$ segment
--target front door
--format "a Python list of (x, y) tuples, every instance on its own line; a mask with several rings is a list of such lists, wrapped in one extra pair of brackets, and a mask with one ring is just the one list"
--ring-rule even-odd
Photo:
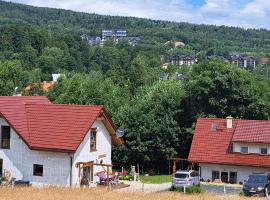
[(0, 159), (0, 177), (4, 176), (3, 175), (3, 159)]
[(85, 167), (83, 168), (82, 179), (82, 185), (89, 185), (90, 182), (93, 182), (93, 166), (87, 166), (89, 167)]
[(225, 183), (228, 183), (228, 172), (221, 172), (221, 181)]

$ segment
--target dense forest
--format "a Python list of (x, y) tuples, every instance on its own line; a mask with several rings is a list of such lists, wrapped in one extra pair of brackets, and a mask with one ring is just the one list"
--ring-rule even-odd
[[(231, 54), (236, 53), (255, 56), (258, 60), (261, 56), (268, 57), (270, 53), (270, 31), (266, 30), (244, 29), (231, 27), (207, 25), (199, 25), (125, 17), (116, 17), (82, 13), (57, 9), (39, 8), (0, 1), (0, 95), (12, 95), (15, 88), (24, 95), (47, 95), (52, 102), (59, 103), (82, 104), (104, 104), (117, 126), (125, 130), (125, 144), (114, 147), (113, 156), (115, 162), (128, 166), (132, 164), (140, 164), (147, 170), (163, 173), (168, 171), (167, 158), (173, 156), (180, 156), (187, 157), (195, 123), (198, 117), (225, 117), (230, 115), (236, 118), (253, 119), (270, 119), (270, 90), (268, 72), (268, 63), (263, 65), (259, 62), (255, 70), (251, 71), (244, 70), (221, 60), (204, 60), (205, 56), (222, 56), (227, 57)], [(139, 36), (142, 40), (135, 45), (130, 45), (127, 41), (115, 42), (107, 40), (103, 47), (91, 46), (81, 38), (81, 34), (99, 35), (102, 29), (126, 29), (131, 36)], [(191, 68), (186, 66), (180, 67), (171, 66), (167, 69), (162, 69), (161, 56), (167, 57), (176, 53), (185, 53), (197, 55), (200, 62)], [(26, 86), (34, 82), (51, 81), (51, 73), (57, 73), (66, 74), (47, 93), (38, 88), (34, 93), (25, 91)], [(180, 48), (175, 48), (164, 44), (168, 41), (183, 41), (187, 46)], [(179, 80), (176, 75), (180, 73), (184, 78)], [(162, 74), (166, 74), (167, 79), (160, 79)]]

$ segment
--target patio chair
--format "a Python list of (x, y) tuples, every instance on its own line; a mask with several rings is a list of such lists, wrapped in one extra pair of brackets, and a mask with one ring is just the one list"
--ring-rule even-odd
[(116, 174), (111, 178), (111, 182), (114, 186), (115, 185), (119, 184), (119, 178), (117, 174)]
[(105, 172), (101, 172), (97, 174), (98, 178), (99, 176), (100, 184), (104, 184), (105, 185), (107, 181), (107, 176)]

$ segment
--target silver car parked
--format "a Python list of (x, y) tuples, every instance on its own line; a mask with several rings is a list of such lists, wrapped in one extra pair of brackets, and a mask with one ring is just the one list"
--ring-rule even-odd
[(193, 170), (189, 170), (191, 171), (177, 171), (174, 176), (172, 182), (172, 189), (179, 188), (194, 186), (199, 186), (200, 184), (200, 177), (198, 172)]

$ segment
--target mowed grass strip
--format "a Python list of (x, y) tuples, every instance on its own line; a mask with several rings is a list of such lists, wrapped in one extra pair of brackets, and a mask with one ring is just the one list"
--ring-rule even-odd
[(157, 175), (155, 176), (140, 176), (140, 178), (139, 178), (141, 182), (145, 183), (154, 184), (160, 184), (165, 183), (172, 182), (172, 175)]
[(249, 198), (241, 197), (237, 195), (222, 195), (204, 194), (190, 195), (186, 195), (182, 193), (175, 192), (157, 193), (148, 194), (138, 193), (126, 193), (122, 192), (110, 191), (98, 189), (82, 189), (60, 188), (30, 188), (5, 188), (1, 187), (0, 190), (0, 199), (3, 200), (120, 200), (118, 199), (125, 200), (180, 200), (178, 199), (185, 200), (224, 200), (228, 199), (233, 200), (248, 200), (261, 199), (259, 198)]

